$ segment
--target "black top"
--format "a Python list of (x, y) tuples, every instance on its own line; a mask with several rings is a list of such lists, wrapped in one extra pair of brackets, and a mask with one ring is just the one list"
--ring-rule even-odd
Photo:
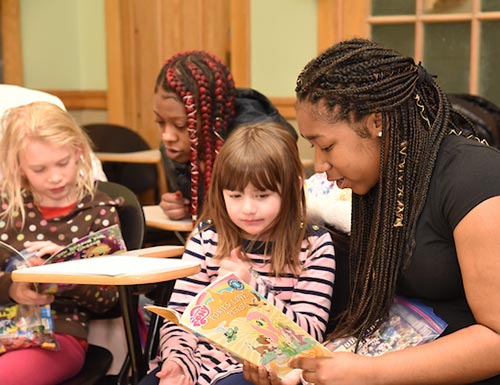
[[(435, 313), (447, 322), (448, 326), (443, 335), (448, 334), (476, 323), (465, 297), (462, 278), (456, 252), (453, 233), (456, 226), (467, 213), (480, 203), (489, 198), (500, 195), (500, 150), (481, 144), (474, 140), (456, 136), (452, 134), (443, 140), (429, 188), (428, 197), (417, 226), (415, 252), (398, 284), (398, 294), (419, 299), (434, 309)], [(487, 383), (500, 383), (499, 375)]]

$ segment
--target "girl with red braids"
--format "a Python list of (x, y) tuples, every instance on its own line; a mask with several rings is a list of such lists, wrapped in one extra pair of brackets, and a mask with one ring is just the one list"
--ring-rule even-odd
[[(213, 174), (200, 218), (187, 243), (183, 259), (197, 261), (202, 265), (199, 273), (176, 281), (168, 306), (181, 314), (197, 294), (220, 276), (231, 272), (247, 283), (317, 340), (323, 340), (331, 304), (335, 272), (335, 258), (331, 236), (326, 229), (307, 223), (304, 191), (302, 182), (304, 173), (295, 138), (280, 124), (273, 122), (262, 122), (239, 127), (229, 137), (214, 163)], [(250, 385), (242, 373), (242, 365), (211, 344), (166, 319), (160, 331), (159, 356), (151, 362), (152, 370), (139, 385), (210, 385)]]
[(166, 61), (157, 78), (154, 91), (153, 111), (161, 136), (161, 150), (169, 193), (163, 194), (160, 205), (170, 219), (180, 219), (192, 216), (194, 221), (201, 210), (204, 193), (208, 187), (212, 174), (213, 163), (225, 139), (232, 130), (241, 124), (264, 121), (276, 121), (287, 127), (294, 137), (298, 138), (296, 131), (279, 113), (267, 97), (252, 89), (235, 88), (233, 77), (226, 65), (213, 55), (202, 51), (187, 51), (175, 55)]

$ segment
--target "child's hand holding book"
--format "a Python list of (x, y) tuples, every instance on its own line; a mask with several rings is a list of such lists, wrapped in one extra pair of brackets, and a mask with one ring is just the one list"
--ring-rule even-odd
[(230, 255), (220, 261), (220, 266), (218, 274), (219, 277), (232, 273), (236, 275), (240, 279), (246, 283), (250, 283), (251, 277), (251, 273), (252, 269), (250, 263), (244, 259), (241, 253), (241, 247), (237, 247), (231, 251)]
[[(247, 361), (257, 366), (264, 366), (279, 377), (284, 378), (292, 369), (288, 364), (291, 358), (300, 355), (319, 357), (332, 356), (331, 352), (307, 333), (251, 287), (243, 282), (238, 276), (231, 274), (223, 276), (219, 274), (219, 278), (208, 286), (197, 295), (187, 307), (182, 315), (170, 309), (149, 304), (145, 308), (183, 327), (197, 335), (207, 340), (240, 362)], [(283, 382), (274, 382), (279, 385)]]
[(46, 259), (62, 250), (64, 246), (56, 244), (50, 241), (28, 241), (23, 244), (25, 248), (23, 251), (25, 252), (30, 266), (35, 266), (44, 264)]
[(244, 361), (243, 366), (244, 376), (246, 380), (256, 385), (301, 385), (301, 369), (294, 369), (289, 372), (280, 378), (276, 372), (272, 370), (268, 370), (263, 366), (259, 366), (255, 365), (248, 361)]
[(25, 305), (44, 305), (52, 303), (54, 300), (54, 296), (49, 294), (45, 294), (39, 293), (34, 289), (33, 284), (25, 282), (12, 282), (9, 288), (9, 297), (17, 303)]

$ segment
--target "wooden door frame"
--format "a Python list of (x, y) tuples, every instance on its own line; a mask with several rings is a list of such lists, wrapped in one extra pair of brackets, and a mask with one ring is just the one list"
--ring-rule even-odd
[(122, 31), (121, 18), (116, 16), (120, 8), (120, 0), (105, 0), (106, 40), (106, 46), (108, 93), (108, 121), (117, 124), (122, 124), (126, 121), (125, 106), (125, 93), (123, 80), (124, 76), (124, 69), (122, 39), (121, 35)]
[[(317, 19), (318, 53), (341, 41), (355, 37), (369, 37), (369, 23), (367, 22), (370, 12), (371, 0), (358, 0), (354, 1), (350, 0), (317, 0)], [(348, 24), (344, 20), (349, 20)]]
[(20, 9), (19, 0), (0, 0), (2, 48), (3, 70), (3, 79), (5, 84), (23, 85), (23, 74), (22, 49), (20, 19)]
[(230, 46), (230, 54), (229, 66), (234, 77), (237, 87), (250, 87), (251, 83), (250, 66), (250, 0), (230, 0), (230, 27), (231, 31)]

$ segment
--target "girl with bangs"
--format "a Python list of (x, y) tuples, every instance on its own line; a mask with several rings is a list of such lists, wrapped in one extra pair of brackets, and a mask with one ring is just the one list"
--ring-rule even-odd
[[(334, 248), (329, 233), (319, 226), (307, 224), (303, 180), (304, 174), (295, 139), (280, 123), (266, 122), (242, 126), (234, 131), (221, 149), (214, 165), (213, 174), (200, 218), (187, 243), (183, 259), (193, 259), (201, 262), (202, 268), (200, 272), (192, 276), (177, 280), (169, 305), (181, 314), (198, 292), (222, 275), (231, 272), (250, 285), (320, 342), (324, 338), (331, 302), (335, 270)], [(166, 319), (160, 333), (160, 355), (151, 363), (157, 367), (139, 384), (190, 384), (245, 385), (251, 383), (243, 378), (242, 365), (215, 347)]]

